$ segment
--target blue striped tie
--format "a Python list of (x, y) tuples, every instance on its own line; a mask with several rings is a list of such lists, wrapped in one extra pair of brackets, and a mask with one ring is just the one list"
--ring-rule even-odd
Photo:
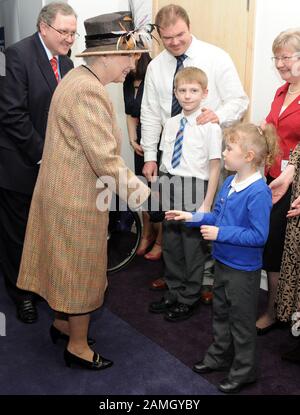
[(176, 135), (176, 139), (175, 142), (174, 147), (171, 164), (173, 168), (176, 168), (180, 163), (181, 156), (182, 152), (183, 141), (184, 133), (184, 129), (187, 122), (187, 120), (184, 116), (180, 121), (180, 127)]
[[(180, 113), (182, 109), (174, 93), (174, 80), (173, 78), (173, 89), (172, 93), (173, 93), (172, 97), (172, 101), (171, 116), (172, 117)], [(183, 62), (187, 57), (187, 55), (183, 54), (179, 56), (175, 56), (175, 57), (177, 60), (177, 64), (176, 69), (174, 75), (174, 79), (175, 77), (177, 73), (183, 66)]]

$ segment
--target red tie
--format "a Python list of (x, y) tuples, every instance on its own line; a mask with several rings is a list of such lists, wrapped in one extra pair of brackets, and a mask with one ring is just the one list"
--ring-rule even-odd
[(53, 57), (50, 61), (52, 68), (56, 78), (57, 82), (59, 82), (58, 64), (57, 58), (55, 57)]

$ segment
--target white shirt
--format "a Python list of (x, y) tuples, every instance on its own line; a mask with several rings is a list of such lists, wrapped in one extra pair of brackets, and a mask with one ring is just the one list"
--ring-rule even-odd
[(249, 186), (256, 181), (262, 178), (261, 172), (257, 171), (246, 179), (242, 181), (238, 182), (236, 182), (237, 174), (232, 181), (229, 186), (231, 187), (230, 192), (229, 190), (228, 196), (235, 192), (239, 192), (243, 190)]
[[(50, 65), (51, 65), (50, 60), (54, 57), (56, 57), (58, 64), (58, 69), (59, 79), (61, 79), (61, 77), (59, 65), (59, 56), (57, 55), (52, 55), (51, 51), (48, 49), (41, 36), (40, 33), (38, 33), (40, 41), (41, 41), (42, 45), (43, 46), (49, 60)], [(37, 162), (37, 164), (41, 164), (41, 161), (43, 160), (41, 160)]]
[[(244, 91), (235, 67), (229, 55), (223, 50), (211, 44), (200, 41), (193, 36), (191, 44), (185, 53), (187, 56), (183, 63), (184, 67), (193, 66), (201, 68), (208, 75), (208, 96), (203, 102), (203, 107), (206, 107), (214, 111), (220, 120), (220, 125), (224, 126), (241, 119), (247, 109), (249, 100)], [(149, 63), (146, 73), (141, 111), (142, 137), (141, 142), (144, 152), (144, 161), (156, 160), (157, 152), (157, 146), (162, 128), (171, 114), (173, 79), (176, 68), (176, 58), (166, 50), (165, 50)]]
[[(222, 131), (218, 124), (209, 123), (202, 125), (196, 125), (196, 117), (201, 113), (201, 109), (198, 110), (186, 117), (183, 112), (174, 117), (168, 119), (164, 128), (160, 148), (163, 152), (160, 170), (175, 175), (183, 177), (195, 177), (204, 180), (209, 180), (209, 160), (216, 159), (221, 159), (222, 147)], [(184, 129), (182, 151), (179, 165), (173, 169), (171, 162), (177, 133), (180, 127), (180, 120), (184, 117), (188, 120)]]
[(129, 6), (132, 13), (133, 18), (134, 22), (134, 27), (138, 29), (141, 25), (143, 26), (152, 22), (152, 4), (151, 0), (129, 0)]
[(49, 49), (48, 49), (41, 36), (40, 33), (38, 33), (40, 40), (44, 48), (46, 53), (49, 60), (50, 61), (54, 56), (57, 60), (58, 65), (58, 69), (59, 79), (61, 79), (60, 69), (59, 60), (59, 56), (57, 55), (53, 55)]

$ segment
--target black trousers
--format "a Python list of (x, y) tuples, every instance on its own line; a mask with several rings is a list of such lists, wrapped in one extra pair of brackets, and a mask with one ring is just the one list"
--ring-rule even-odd
[[(199, 228), (187, 228), (185, 224), (174, 221), (163, 221), (163, 256), (165, 265), (164, 278), (168, 287), (168, 292), (164, 294), (165, 299), (175, 300), (181, 303), (189, 305), (193, 305), (198, 302), (203, 279), (204, 268), (205, 260), (208, 255), (208, 242), (203, 240)], [(177, 209), (189, 211), (194, 211), (202, 205), (207, 189), (207, 182), (193, 177), (186, 178), (166, 174), (161, 176), (161, 181), (162, 189), (161, 194), (163, 210), (169, 209)]]
[[(287, 218), (286, 216), (289, 209), (290, 210), (292, 186), (290, 186), (286, 193), (277, 203), (273, 205), (271, 212), (270, 219), (270, 225), (268, 238), (264, 248), (263, 259), (263, 269), (269, 272), (280, 272), (281, 265), (284, 247), (285, 235), (287, 223)], [(269, 176), (267, 178), (267, 184), (271, 183), (274, 179)]]
[(215, 266), (213, 308), (213, 330), (214, 340), (208, 349), (203, 360), (208, 367), (213, 368), (228, 367), (229, 372), (228, 377), (231, 381), (244, 382), (256, 380), (257, 370), (257, 349), (256, 338), (257, 340), (256, 328), (257, 308), (261, 275), (261, 270), (251, 271), (243, 271), (234, 269), (216, 261)]
[(1, 271), (4, 276), (7, 289), (9, 295), (16, 304), (23, 300), (34, 298), (34, 294), (20, 289), (16, 285), (21, 259), (26, 228), (32, 196), (0, 188), (0, 267)]

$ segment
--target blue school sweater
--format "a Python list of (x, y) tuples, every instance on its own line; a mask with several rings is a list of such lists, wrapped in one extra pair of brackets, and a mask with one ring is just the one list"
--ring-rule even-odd
[(269, 188), (263, 179), (260, 179), (251, 184), (246, 188), (238, 192), (234, 192), (228, 196), (234, 176), (230, 176), (225, 181), (217, 197), (213, 212), (209, 213), (194, 212), (192, 221), (185, 223), (190, 227), (198, 227), (202, 225), (213, 225), (219, 228), (217, 240), (213, 242), (213, 250), (212, 254), (215, 259), (232, 268), (247, 271), (252, 271), (260, 269), (262, 265), (263, 248), (268, 236), (269, 228), (270, 213), (272, 206), (272, 196)]

